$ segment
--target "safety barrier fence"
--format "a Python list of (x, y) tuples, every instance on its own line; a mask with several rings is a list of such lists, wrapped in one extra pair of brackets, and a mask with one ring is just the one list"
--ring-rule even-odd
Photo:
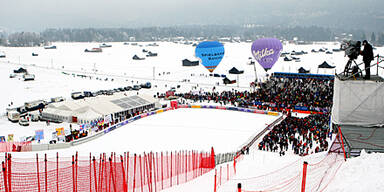
[(58, 152), (56, 157), (41, 157), (37, 155), (35, 159), (30, 159), (12, 158), (11, 154), (6, 154), (5, 161), (2, 162), (2, 170), (0, 174), (0, 192), (16, 192), (29, 191), (33, 192), (62, 191), (75, 192), (79, 191), (96, 192), (154, 192), (187, 182), (208, 172), (215, 167), (214, 153), (212, 148), (212, 152), (182, 151), (159, 153), (145, 153), (141, 155), (126, 153), (119, 155), (112, 153), (109, 155), (105, 154), (101, 154), (97, 157), (89, 155), (89, 157), (80, 157), (77, 153), (71, 157), (59, 157)]
[(235, 156), (234, 155), (233, 162), (227, 163), (223, 165), (220, 165), (216, 166), (214, 176), (214, 190), (212, 191), (216, 192), (220, 187), (221, 186), (232, 179), (236, 174), (236, 164), (242, 160), (244, 156), (240, 154), (239, 154)]
[(282, 191), (286, 192), (293, 191), (324, 191), (332, 180), (344, 161), (343, 156), (335, 153), (330, 153), (321, 159), (321, 157), (316, 157), (308, 160), (315, 163), (307, 163), (302, 158), (270, 173), (255, 177), (245, 178), (239, 178), (233, 179), (235, 182), (240, 183), (242, 187), (237, 191), (248, 192), (275, 191)]

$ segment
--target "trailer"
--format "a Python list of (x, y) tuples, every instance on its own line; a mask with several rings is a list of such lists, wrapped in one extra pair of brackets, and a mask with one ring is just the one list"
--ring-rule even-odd
[(7, 112), (8, 120), (14, 123), (19, 122), (20, 118), (20, 113), (18, 111), (14, 110), (10, 111)]

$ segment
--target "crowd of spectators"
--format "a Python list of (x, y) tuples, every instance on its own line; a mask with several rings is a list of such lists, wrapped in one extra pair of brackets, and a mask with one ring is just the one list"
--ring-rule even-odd
[(255, 107), (258, 109), (264, 110), (283, 111), (287, 109), (295, 109), (295, 107), (304, 107), (311, 111), (330, 111), (332, 106), (333, 90), (333, 80), (306, 79), (292, 78), (279, 78), (271, 76), (266, 82), (259, 83), (259, 88), (254, 91), (237, 91), (237, 90), (218, 92), (213, 91), (211, 92), (198, 92), (180, 93), (175, 95), (181, 98), (195, 102), (211, 102), (218, 103), (222, 105), (226, 105), (228, 104), (241, 107)]
[[(324, 151), (328, 150), (328, 144), (327, 137), (332, 137), (329, 127), (329, 119), (333, 96), (333, 80), (306, 78), (308, 79), (292, 78), (280, 78), (272, 76), (267, 81), (258, 84), (258, 88), (254, 91), (237, 91), (237, 90), (218, 92), (214, 91), (210, 92), (193, 92), (176, 94), (176, 96), (192, 102), (212, 102), (224, 105), (230, 105), (247, 108), (251, 107), (263, 110), (270, 110), (284, 112), (288, 115), (281, 123), (273, 127), (271, 131), (264, 136), (263, 140), (259, 143), (258, 148), (261, 150), (280, 152), (280, 155), (284, 155), (287, 150), (291, 149), (295, 154), (302, 155)], [(293, 109), (303, 109), (314, 112), (323, 112), (318, 114), (314, 113), (304, 118), (292, 117), (290, 111)]]
[(328, 150), (328, 143), (327, 138), (331, 138), (332, 134), (329, 127), (329, 114), (312, 114), (304, 118), (294, 117), (289, 113), (287, 117), (279, 124), (273, 127), (273, 128), (269, 133), (264, 136), (262, 140), (258, 145), (259, 150), (263, 150), (267, 151), (278, 152), (283, 156), (290, 148), (295, 154), (302, 155), (306, 155), (315, 152), (315, 153)]

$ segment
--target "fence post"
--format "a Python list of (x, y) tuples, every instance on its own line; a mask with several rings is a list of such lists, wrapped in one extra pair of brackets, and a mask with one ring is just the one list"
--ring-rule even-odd
[(74, 159), (74, 155), (72, 155), (72, 172), (73, 186), (73, 192), (75, 192), (75, 170)]
[(116, 184), (117, 182), (117, 177), (116, 179), (117, 175), (117, 165), (116, 156), (116, 152), (113, 152), (113, 157), (112, 162), (115, 162), (113, 163), (114, 171), (114, 177)]
[(127, 152), (126, 157), (126, 180), (127, 192), (129, 189), (129, 164), (130, 160), (129, 156), (129, 152)]
[(159, 163), (159, 156), (157, 151), (156, 154), (156, 171), (157, 175), (156, 173), (157, 177), (156, 181), (159, 182), (160, 178), (159, 173), (159, 166), (160, 168)]
[(179, 157), (179, 152), (175, 152), (175, 162), (176, 160), (175, 165), (177, 180), (177, 185), (179, 185), (179, 164), (180, 166)]
[(227, 181), (229, 181), (229, 164), (227, 164)]
[(57, 192), (59, 192), (59, 186), (58, 179), (59, 181), (58, 177), (59, 178), (58, 174), (59, 176), (59, 161), (58, 163), (59, 159), (59, 156), (57, 151), (56, 156), (56, 182)]
[(345, 150), (344, 145), (342, 134), (340, 127), (341, 126), (338, 126), (339, 138), (341, 141), (341, 143), (344, 155), (344, 159), (346, 162), (346, 154)]
[(4, 180), (3, 178), (4, 182), (5, 192), (8, 192), (7, 176), (7, 169), (6, 169), (4, 161), (2, 163), (2, 168), (3, 174)]
[[(95, 187), (95, 191), (97, 192), (98, 188), (97, 187), (97, 181), (96, 166), (96, 160), (94, 156), (93, 155), (93, 160), (92, 158), (93, 162), (94, 167), (93, 165), (94, 169), (94, 177)], [(100, 170), (99, 171), (100, 173)]]
[(148, 155), (144, 153), (143, 158), (144, 163), (143, 161), (144, 175), (144, 186), (145, 184), (145, 180), (147, 181), (148, 189), (149, 192), (151, 192), (150, 182), (149, 175), (150, 175), (149, 172), (149, 162), (147, 162), (148, 160)]
[(306, 178), (307, 173), (307, 169), (308, 163), (305, 161), (304, 160), (303, 166), (303, 170), (302, 183), (301, 192), (305, 192)]
[(239, 182), (237, 186), (238, 192), (241, 192), (242, 191), (241, 187), (242, 188), (241, 182), (240, 184)]
[(8, 191), (11, 192), (12, 190), (11, 174), (12, 173), (11, 168), (11, 160), (12, 162), (11, 158), (11, 154), (8, 154), (8, 167), (7, 165), (8, 171), (7, 170), (8, 178), (8, 182), (9, 186), (8, 187)]
[(103, 169), (102, 164), (103, 166), (103, 159), (102, 154), (100, 154), (99, 167), (99, 177), (98, 179), (99, 183), (98, 181), (99, 185), (98, 183), (99, 188), (98, 188), (99, 190), (97, 191), (101, 191), (102, 183), (102, 178), (103, 174), (102, 176)]
[(220, 166), (220, 171), (219, 182), (221, 186), (222, 183), (222, 166)]
[(39, 170), (39, 166), (38, 153), (36, 153), (36, 160), (37, 170), (37, 174), (38, 188), (38, 192), (40, 192), (40, 183)]
[(217, 190), (217, 169), (215, 169), (214, 182), (214, 192), (218, 191)]
[(75, 191), (77, 192), (77, 185), (78, 171), (78, 153), (76, 150), (75, 163)]
[(161, 152), (161, 188), (163, 191), (163, 152)]
[(139, 156), (139, 161), (140, 175), (140, 184), (141, 192), (143, 192), (143, 177), (142, 174), (143, 173), (142, 169), (143, 171), (142, 166), (142, 159), (140, 154)]
[(187, 178), (188, 168), (188, 151), (185, 151), (184, 154), (185, 168), (184, 172), (185, 170), (185, 182), (187, 182)]
[(89, 162), (89, 176), (90, 188), (90, 192), (92, 192), (92, 156), (90, 151)]
[(134, 167), (132, 168), (134, 168), (133, 183), (133, 192), (135, 192), (136, 182), (136, 157), (137, 157), (135, 153), (134, 156)]
[(47, 155), (46, 153), (44, 157), (45, 171), (45, 191), (47, 192), (48, 191), (47, 187), (48, 188), (47, 184), (48, 186), (47, 182), (48, 184), (47, 177)]
[(120, 154), (121, 164), (122, 172), (123, 176), (122, 174), (123, 178), (123, 186), (124, 192), (127, 192), (127, 189), (125, 175), (125, 171), (123, 161), (124, 163), (123, 158)]
[(173, 167), (173, 161), (172, 163), (173, 159), (173, 155), (171, 150), (171, 152), (170, 155), (171, 153), (170, 160), (171, 158), (170, 167), (170, 185), (172, 188), (172, 177), (173, 173), (172, 175), (173, 168), (172, 165)]
[(113, 171), (113, 167), (112, 162), (113, 164), (112, 155), (109, 159), (110, 163), (110, 168), (112, 181), (114, 192), (116, 192), (116, 186), (115, 179)]

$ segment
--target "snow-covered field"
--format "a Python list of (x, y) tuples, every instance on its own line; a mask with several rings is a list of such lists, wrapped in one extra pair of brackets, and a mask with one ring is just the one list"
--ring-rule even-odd
[[(225, 55), (221, 63), (213, 73), (226, 74), (231, 79), (237, 79), (235, 75), (228, 75), (228, 70), (233, 67), (246, 71), (239, 78), (239, 85), (223, 86), (221, 78), (210, 77), (208, 72), (203, 66), (191, 67), (182, 67), (181, 62), (184, 58), (194, 58), (194, 47), (188, 45), (160, 42), (158, 47), (145, 47), (146, 43), (140, 43), (143, 47), (128, 45), (121, 43), (112, 43), (112, 48), (105, 48), (102, 53), (85, 53), (83, 49), (96, 47), (101, 43), (54, 43), (59, 48), (55, 50), (47, 50), (41, 47), (21, 48), (0, 47), (0, 51), (4, 51), (8, 57), (0, 59), (0, 78), (2, 90), (0, 97), (0, 114), (5, 115), (5, 110), (12, 101), (14, 107), (22, 105), (26, 102), (38, 99), (50, 99), (51, 97), (62, 96), (68, 99), (73, 91), (90, 91), (115, 88), (152, 81), (153, 89), (139, 91), (145, 93), (153, 95), (159, 92), (164, 92), (171, 87), (181, 86), (178, 92), (211, 90), (214, 85), (218, 91), (236, 89), (249, 91), (249, 83), (253, 81), (255, 77), (253, 66), (246, 64), (251, 56), (250, 43), (225, 43)], [(276, 117), (238, 112), (202, 109), (180, 109), (141, 119), (118, 129), (98, 139), (68, 150), (60, 150), (62, 154), (71, 154), (75, 151), (87, 153), (89, 152), (128, 151), (136, 152), (187, 149), (209, 150), (212, 145), (217, 152), (227, 152), (235, 150), (253, 134), (264, 128), (265, 124), (271, 122)], [(348, 159), (341, 167), (326, 191), (384, 191), (384, 156), (380, 154), (364, 154), (359, 158)], [(310, 53), (311, 49), (317, 49), (325, 47), (329, 49), (339, 48), (339, 44), (331, 43), (318, 43), (313, 45), (296, 45), (290, 44), (284, 45), (284, 52), (299, 51), (308, 51), (308, 55), (299, 56), (302, 62), (283, 62), (282, 57), (268, 73), (277, 72), (297, 72), (298, 67), (303, 67), (313, 73), (334, 74), (335, 70), (317, 70), (317, 66), (324, 61), (336, 66), (336, 72), (341, 72), (347, 60), (343, 52), (334, 53), (330, 55), (323, 53)], [(275, 153), (252, 151), (250, 156), (246, 157), (239, 165), (237, 179), (253, 177), (268, 173), (302, 158), (289, 154), (281, 158)], [(23, 127), (9, 122), (3, 115), (0, 119), (0, 135), (15, 134), (15, 139), (33, 134), (36, 129), (48, 129), (45, 124), (33, 123), (28, 127)], [(206, 175), (191, 182), (171, 188), (165, 191), (213, 191), (213, 172)], [(37, 76), (35, 81), (24, 82), (18, 78), (9, 78), (9, 74), (21, 66)], [(142, 48), (158, 53), (158, 57), (147, 58), (142, 61), (132, 61), (132, 55), (137, 54), (143, 58)], [(234, 191), (236, 184), (235, 180), (222, 186), (219, 191)], [(265, 78), (266, 72), (257, 63), (256, 67), (259, 79)], [(67, 124), (59, 125), (52, 124), (46, 134), (56, 127), (67, 127)], [(72, 74), (84, 74), (92, 77), (92, 79), (73, 76)], [(374, 53), (384, 55), (384, 48), (378, 48)], [(26, 157), (34, 154), (28, 153), (14, 154)], [(302, 164), (301, 160), (294, 165), (299, 168)], [(32, 52), (40, 55), (36, 57), (32, 57)], [(252, 185), (244, 189), (256, 189)], [(66, 76), (63, 72), (71, 74)], [(377, 73), (373, 69), (372, 74)]]

